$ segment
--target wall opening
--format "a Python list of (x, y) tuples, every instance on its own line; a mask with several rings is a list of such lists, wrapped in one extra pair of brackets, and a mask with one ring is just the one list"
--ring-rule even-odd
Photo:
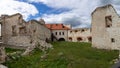
[(113, 38), (111, 38), (111, 42), (114, 43), (115, 41), (115, 39)]
[(81, 32), (84, 32), (86, 30), (82, 29)]
[(75, 30), (75, 32), (78, 32), (78, 30)]
[(16, 29), (16, 25), (13, 25), (12, 28), (12, 36), (17, 36)]
[(92, 37), (90, 37), (92, 36), (88, 37), (88, 41), (91, 42), (92, 42)]
[(72, 37), (69, 37), (69, 40), (72, 41)]
[(57, 35), (57, 32), (55, 32), (55, 35)]
[(61, 38), (57, 41), (65, 41), (65, 39), (63, 38)]
[(50, 43), (49, 39), (47, 38), (44, 40), (48, 43)]
[(19, 34), (21, 35), (25, 35), (26, 33), (26, 28), (24, 27), (20, 27), (19, 30)]
[(77, 37), (77, 41), (82, 41), (83, 40), (82, 37)]
[(61, 32), (59, 32), (59, 35), (61, 35)]
[(112, 16), (106, 16), (105, 19), (107, 29), (108, 28), (112, 26)]
[(64, 35), (64, 32), (61, 33)]

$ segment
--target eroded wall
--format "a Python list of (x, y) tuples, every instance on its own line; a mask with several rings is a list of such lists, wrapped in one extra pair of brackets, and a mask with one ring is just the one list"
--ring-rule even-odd
[(49, 29), (45, 27), (44, 23), (43, 22), (45, 21), (40, 21), (32, 20), (28, 22), (25, 22), (23, 19), (22, 15), (18, 13), (18, 14), (13, 15), (9, 16), (1, 16), (1, 17), (0, 21), (2, 26), (1, 28), (2, 34), (1, 32), (2, 36), (2, 42), (7, 45), (12, 47), (13, 46), (27, 47), (33, 44), (32, 43), (32, 42), (38, 40), (38, 39), (44, 41), (46, 41), (46, 39), (50, 39), (51, 34)]
[(95, 10), (92, 14), (92, 46), (97, 48), (106, 49), (120, 49), (119, 47), (120, 47), (119, 43), (120, 44), (119, 40), (120, 42), (120, 26), (119, 28), (120, 24), (120, 19), (112, 5), (107, 5), (105, 6), (99, 7), (96, 9)]

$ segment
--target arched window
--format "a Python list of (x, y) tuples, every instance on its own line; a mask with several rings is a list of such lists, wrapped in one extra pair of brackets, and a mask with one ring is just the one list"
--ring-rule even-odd
[(82, 41), (83, 40), (82, 37), (77, 37), (77, 41)]
[(72, 41), (72, 37), (69, 37), (69, 40)]
[(57, 41), (65, 41), (65, 39), (63, 38), (61, 38)]
[(92, 42), (92, 37), (90, 35), (88, 38), (89, 43), (90, 42)]

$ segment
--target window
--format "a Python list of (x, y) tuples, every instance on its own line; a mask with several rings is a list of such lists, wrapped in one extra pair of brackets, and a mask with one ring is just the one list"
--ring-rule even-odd
[(61, 35), (61, 32), (59, 32), (59, 35)]
[(72, 37), (69, 37), (69, 40), (72, 41)]
[(112, 17), (111, 16), (107, 16), (105, 17), (106, 27), (111, 27), (112, 25)]
[(92, 36), (88, 37), (88, 41), (91, 42), (92, 42), (92, 37), (90, 37)]
[(61, 33), (64, 35), (64, 32)]
[(78, 32), (76, 29), (75, 32)]
[(111, 38), (111, 42), (115, 42), (115, 39), (113, 38)]
[(12, 35), (15, 36), (17, 35), (16, 30), (16, 25), (13, 25), (12, 28)]
[(55, 32), (55, 35), (57, 35), (57, 32)]
[[(24, 27), (20, 27), (19, 30), (19, 34), (21, 35), (25, 35), (26, 33), (26, 28)], [(34, 32), (34, 31), (33, 30), (33, 32)]]
[(81, 32), (84, 32), (86, 30), (82, 29)]
[(82, 37), (77, 37), (77, 41), (82, 41), (83, 40)]
[(33, 30), (34, 34), (36, 31), (37, 30)]

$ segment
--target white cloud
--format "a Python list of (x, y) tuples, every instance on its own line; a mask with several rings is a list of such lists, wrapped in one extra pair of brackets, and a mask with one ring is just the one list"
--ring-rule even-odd
[(120, 0), (27, 0), (30, 2), (37, 2), (37, 3), (39, 2), (45, 4), (50, 7), (57, 9), (64, 8), (69, 9), (72, 11), (68, 11), (60, 14), (52, 14), (46, 15), (48, 14), (43, 15), (43, 19), (44, 18), (46, 22), (51, 23), (66, 23), (71, 24), (75, 27), (73, 28), (80, 27), (88, 27), (90, 25), (91, 21), (91, 14), (94, 9), (99, 6), (107, 4), (113, 4), (117, 10), (118, 14), (120, 14), (120, 8), (119, 10), (120, 5), (119, 4)]
[(51, 14), (47, 15), (48, 14), (43, 15), (43, 19), (44, 18), (46, 22), (51, 23), (64, 23), (71, 24), (74, 28), (79, 27), (88, 27), (88, 24), (89, 26), (91, 21), (90, 19), (90, 15), (93, 10), (97, 7), (100, 2), (95, 0), (90, 0), (92, 1), (88, 0), (28, 0), (31, 2), (43, 2), (41, 3), (45, 4), (50, 7), (57, 9), (64, 8), (69, 9), (71, 10), (60, 14), (53, 14), (49, 15)]
[(34, 5), (28, 3), (22, 2), (15, 0), (0, 0), (0, 16), (2, 14), (6, 14), (11, 15), (17, 13), (21, 13), (23, 15), (24, 19), (30, 18), (29, 17), (30, 15), (34, 16), (35, 15), (39, 12), (38, 11)]

